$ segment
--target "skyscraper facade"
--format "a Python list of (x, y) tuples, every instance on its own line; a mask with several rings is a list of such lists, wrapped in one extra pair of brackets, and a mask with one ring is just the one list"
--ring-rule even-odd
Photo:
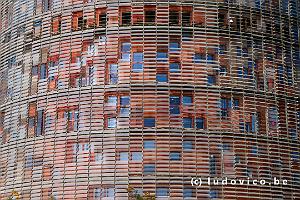
[[(11, 196), (26, 200), (46, 200), (50, 199), (65, 200), (115, 200), (135, 199), (138, 194), (142, 196), (149, 194), (159, 200), (166, 199), (174, 200), (219, 199), (237, 200), (258, 199), (280, 200), (300, 199), (300, 146), (299, 142), (300, 120), (299, 86), (300, 70), (299, 32), (300, 4), (299, 0), (146, 0), (0, 0), (0, 199), (6, 199)], [(275, 179), (286, 180), (288, 184), (228, 185), (204, 183), (197, 187), (191, 183), (192, 178), (208, 178), (219, 180), (227, 179), (260, 180), (271, 182)]]

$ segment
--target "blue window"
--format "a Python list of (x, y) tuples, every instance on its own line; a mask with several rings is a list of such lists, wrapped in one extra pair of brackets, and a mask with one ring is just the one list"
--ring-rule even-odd
[(192, 118), (183, 118), (182, 122), (183, 124), (183, 128), (192, 128)]
[(170, 160), (173, 161), (177, 161), (181, 159), (181, 155), (180, 152), (171, 152), (170, 155)]
[(193, 142), (191, 141), (183, 141), (183, 150), (193, 150)]
[(215, 190), (210, 190), (209, 193), (209, 198), (212, 199), (217, 199), (218, 197), (218, 192)]
[(40, 79), (46, 79), (47, 77), (47, 66), (45, 64), (41, 64), (40, 71)]
[(239, 108), (239, 100), (238, 99), (234, 99), (233, 102), (233, 109), (238, 110)]
[(241, 47), (236, 47), (236, 50), (237, 56), (242, 56), (242, 52)]
[(226, 49), (226, 45), (222, 44), (220, 45), (219, 46), (218, 52), (220, 56), (221, 55), (225, 54)]
[(108, 123), (107, 127), (110, 128), (116, 128), (117, 124), (117, 119), (115, 118), (108, 118), (108, 122), (107, 125)]
[(143, 69), (144, 54), (140, 52), (136, 52), (134, 53), (133, 54), (133, 63), (132, 70), (135, 71), (142, 71)]
[(160, 74), (157, 74), (156, 77), (156, 81), (159, 82), (168, 82), (168, 75), (164, 73)]
[(191, 188), (184, 188), (183, 192), (183, 196), (184, 200), (186, 198), (192, 198), (193, 196), (193, 189)]
[(155, 118), (144, 118), (144, 127), (155, 127)]
[(199, 63), (205, 61), (206, 59), (206, 55), (204, 54), (196, 53), (194, 56), (194, 61), (195, 63)]
[(207, 77), (207, 81), (208, 85), (215, 85), (216, 83), (216, 77), (213, 75), (208, 75)]
[(231, 101), (230, 99), (223, 98), (222, 97), (220, 101), (221, 113), (221, 117), (223, 118), (227, 118), (229, 114), (229, 108), (230, 110), (232, 106)]
[(151, 174), (155, 172), (155, 164), (145, 164), (144, 167), (144, 173), (147, 174)]
[(128, 106), (130, 103), (130, 97), (128, 96), (121, 96), (120, 99), (120, 105), (123, 106)]
[(220, 74), (221, 76), (225, 76), (227, 73), (227, 68), (223, 66), (221, 66), (220, 69)]
[(299, 152), (293, 151), (295, 152), (291, 152), (291, 159), (297, 161), (299, 160)]
[(123, 57), (121, 57), (123, 61), (130, 61), (130, 55), (131, 47), (131, 43), (125, 42), (126, 43), (122, 43), (121, 50), (121, 56)]
[(288, 85), (292, 85), (293, 83), (293, 68), (291, 66), (287, 66), (286, 69), (286, 73)]
[(256, 155), (258, 154), (258, 147), (257, 146), (253, 146), (251, 149), (251, 154)]
[(156, 196), (157, 198), (162, 197), (169, 197), (169, 189), (167, 188), (157, 188), (156, 191)]
[(182, 104), (185, 105), (191, 105), (192, 103), (192, 97), (190, 96), (183, 96), (182, 100)]
[(115, 96), (109, 96), (107, 102), (109, 106), (117, 106), (117, 104), (118, 98)]
[(118, 65), (116, 64), (110, 64), (110, 75), (109, 73), (110, 79), (109, 78), (110, 84), (117, 84), (118, 82)]
[(180, 46), (179, 42), (170, 42), (169, 46), (169, 50), (174, 52), (175, 51), (179, 51), (180, 50)]
[(157, 58), (158, 60), (162, 60), (163, 59), (164, 60), (168, 58), (168, 54), (165, 52), (157, 52)]
[(209, 158), (209, 169), (210, 175), (216, 175), (217, 169), (216, 163), (216, 159), (214, 155), (211, 155)]
[(278, 65), (278, 68), (277, 73), (278, 79), (280, 84), (284, 84), (284, 76), (285, 72), (284, 71), (284, 67), (282, 65)]
[(204, 129), (204, 118), (196, 118), (196, 128), (199, 129)]
[(175, 115), (180, 114), (180, 97), (178, 96), (171, 96), (169, 102), (170, 100), (170, 110), (169, 110), (171, 115)]
[(210, 54), (208, 54), (207, 57), (207, 61), (209, 64), (213, 64), (214, 59), (215, 61), (214, 55)]
[(38, 74), (38, 66), (33, 66), (31, 70), (31, 76), (37, 76)]
[(171, 62), (169, 66), (170, 72), (175, 72), (180, 71), (180, 64), (176, 62), (172, 63)]
[(145, 140), (144, 143), (144, 149), (155, 149), (155, 141), (153, 140)]
[(128, 161), (128, 152), (121, 152), (120, 151), (119, 156), (120, 161)]
[(132, 160), (135, 161), (142, 161), (143, 159), (143, 153), (141, 152), (132, 152)]

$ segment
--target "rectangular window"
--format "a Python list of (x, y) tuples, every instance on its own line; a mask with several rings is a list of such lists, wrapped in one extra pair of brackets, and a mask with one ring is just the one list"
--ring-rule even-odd
[(227, 68), (223, 66), (221, 66), (220, 69), (220, 76), (226, 76), (227, 74)]
[(199, 129), (204, 129), (204, 118), (196, 118), (196, 128)]
[(150, 174), (155, 173), (155, 164), (144, 164), (144, 173), (146, 174)]
[(38, 111), (37, 112), (37, 119), (36, 132), (36, 136), (40, 136), (43, 135), (44, 131), (44, 110), (40, 110)]
[(189, 41), (192, 37), (193, 39), (193, 30), (191, 29), (183, 29), (182, 32), (182, 40), (185, 41)]
[(42, 24), (42, 20), (38, 20), (34, 21), (33, 28), (34, 26), (34, 36), (35, 38), (39, 38), (41, 35)]
[(160, 83), (164, 83), (168, 82), (168, 75), (165, 73), (160, 73), (156, 75), (156, 81)]
[(128, 152), (120, 152), (119, 155), (119, 160), (122, 161), (128, 161)]
[(33, 166), (33, 156), (32, 155), (28, 155), (26, 156), (25, 157), (25, 168), (32, 168)]
[(171, 41), (169, 44), (169, 51), (171, 52), (175, 52), (180, 51), (180, 43), (176, 41)]
[(126, 12), (122, 12), (122, 25), (131, 25), (131, 12), (127, 11)]
[(186, 140), (188, 141), (183, 141), (183, 142), (182, 146), (183, 144), (183, 149), (184, 151), (193, 150), (193, 142), (191, 141)]
[(96, 19), (96, 26), (99, 27), (106, 27), (107, 23), (107, 17), (106, 8), (100, 8), (96, 9), (95, 13), (96, 17), (95, 15)]
[(120, 105), (121, 107), (125, 106), (129, 106), (130, 104), (130, 97), (128, 96), (121, 96), (120, 99)]
[(215, 190), (210, 190), (209, 193), (209, 198), (212, 199), (218, 199), (218, 192)]
[(144, 118), (144, 127), (155, 127), (155, 118)]
[(154, 24), (156, 20), (156, 11), (154, 10), (146, 10), (145, 13), (145, 23), (147, 23)]
[(141, 152), (132, 152), (132, 161), (142, 161), (143, 159), (143, 153)]
[(144, 147), (144, 149), (153, 149), (151, 150), (155, 149), (155, 147), (156, 145), (154, 140), (145, 140), (143, 145)]
[(194, 56), (194, 62), (196, 63), (200, 63), (205, 61), (206, 59), (206, 55), (204, 54), (196, 53)]
[(182, 104), (186, 106), (192, 105), (193, 99), (192, 101), (192, 96), (183, 96), (182, 99)]
[(210, 64), (214, 64), (213, 60), (214, 61), (215, 60), (215, 56), (212, 54), (208, 54), (207, 57), (207, 63)]
[(216, 163), (216, 159), (214, 155), (211, 155), (209, 158), (209, 172), (211, 176), (212, 176), (216, 175), (217, 169)]
[(126, 62), (130, 62), (131, 48), (131, 43), (125, 42), (121, 44), (121, 57), (122, 61)]
[(72, 18), (72, 29), (73, 31), (82, 30), (84, 25), (83, 14), (83, 13), (84, 12), (81, 11), (73, 13)]
[(276, 108), (274, 107), (272, 107), (268, 109), (268, 120), (269, 128), (272, 132), (272, 130), (277, 130), (278, 124), (278, 112)]
[(182, 25), (190, 25), (191, 23), (191, 12), (189, 11), (183, 11), (182, 14)]
[(221, 98), (220, 102), (221, 112), (221, 116), (222, 118), (226, 118), (229, 117), (229, 112), (232, 108), (232, 103), (231, 99), (223, 98)]
[(181, 153), (179, 152), (171, 152), (170, 155), (170, 160), (172, 161), (176, 161), (181, 160)]
[(207, 78), (207, 83), (209, 86), (214, 85), (216, 85), (216, 76), (214, 75), (208, 75)]
[(95, 188), (94, 191), (94, 199), (95, 199), (99, 200), (97, 199), (108, 198), (114, 198), (115, 196), (115, 189), (113, 188)]
[(192, 124), (192, 118), (183, 118), (182, 121), (183, 128), (192, 128), (193, 127)]
[(176, 115), (180, 114), (180, 97), (178, 96), (171, 96), (169, 100), (170, 106), (170, 115)]
[(47, 65), (45, 64), (41, 64), (40, 69), (40, 77), (38, 78), (42, 79), (46, 79), (47, 77), (47, 70), (48, 72)]
[(184, 199), (188, 199), (193, 197), (193, 189), (191, 188), (184, 188), (183, 191), (183, 197)]
[(172, 72), (176, 72), (180, 71), (180, 64), (177, 62), (173, 62), (175, 63), (170, 63), (169, 68), (171, 73)]
[(43, 0), (42, 5), (43, 3), (43, 12), (45, 12), (51, 10), (51, 4), (52, 0)]
[(65, 111), (64, 114), (64, 118), (67, 123), (67, 131), (69, 132), (73, 131), (77, 131), (79, 126), (79, 111), (77, 110), (68, 110), (70, 111)]
[(169, 24), (172, 25), (178, 25), (179, 23), (180, 18), (179, 17), (179, 11), (170, 11), (169, 14)]
[(159, 198), (169, 197), (169, 188), (157, 188), (156, 191), (156, 197)]
[(54, 17), (52, 20), (52, 34), (57, 34), (61, 33), (61, 16), (56, 16), (58, 17)]
[(109, 67), (109, 83), (114, 85), (118, 83), (118, 65), (116, 64), (110, 64)]
[(115, 118), (108, 118), (107, 121), (107, 127), (110, 128), (116, 128), (117, 124), (117, 119)]
[(157, 52), (157, 56), (156, 57), (158, 61), (166, 61), (168, 58), (168, 54), (165, 52)]
[(293, 68), (290, 66), (286, 66), (286, 73), (287, 81), (288, 85), (292, 85), (293, 83)]
[(135, 71), (141, 71), (143, 70), (144, 54), (141, 52), (136, 52), (134, 53), (133, 54), (133, 63), (132, 70)]

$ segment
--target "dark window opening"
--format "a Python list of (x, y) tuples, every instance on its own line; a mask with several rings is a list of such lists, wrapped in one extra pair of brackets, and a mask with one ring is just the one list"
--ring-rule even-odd
[(149, 11), (145, 11), (145, 22), (148, 23), (155, 23), (156, 17), (156, 11), (151, 11), (147, 10)]
[(169, 16), (169, 24), (172, 25), (178, 25), (179, 23), (179, 12), (177, 11), (170, 11)]
[(131, 23), (131, 12), (123, 12), (122, 15), (122, 25), (130, 25)]

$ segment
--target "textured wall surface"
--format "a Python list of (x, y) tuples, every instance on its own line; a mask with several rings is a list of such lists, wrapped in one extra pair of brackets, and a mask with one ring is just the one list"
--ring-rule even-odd
[[(40, 199), (75, 200), (95, 199), (114, 200), (131, 199), (127, 191), (128, 187), (133, 187), (137, 193), (151, 193), (158, 199), (226, 199), (230, 200), (263, 199), (275, 200), (300, 199), (300, 159), (299, 150), (300, 112), (299, 95), (300, 61), (299, 50), (300, 2), (296, 0), (178, 0), (174, 1), (160, 0), (106, 0), (0, 0), (0, 188), (0, 199), (6, 199), (14, 192), (21, 199)], [(190, 181), (192, 177), (208, 177), (206, 176), (271, 180), (275, 177), (289, 180), (287, 185), (269, 186), (237, 186), (227, 185), (192, 187)]]

